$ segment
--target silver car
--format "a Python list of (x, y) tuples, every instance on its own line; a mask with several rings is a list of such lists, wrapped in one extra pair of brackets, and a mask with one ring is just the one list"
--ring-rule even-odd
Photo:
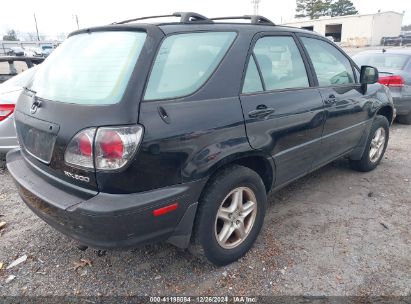
[(33, 78), (37, 67), (33, 67), (14, 77), (6, 81), (0, 85), (0, 155), (5, 154), (10, 150), (18, 146), (14, 124), (14, 114), (15, 104), (23, 89)]
[(405, 49), (390, 49), (386, 50), (373, 50), (361, 52), (353, 56), (352, 57), (359, 66), (364, 65), (368, 65), (376, 67), (378, 69), (380, 77), (379, 82), (387, 86), (390, 90), (397, 112), (398, 122), (406, 124), (411, 124), (411, 50)]

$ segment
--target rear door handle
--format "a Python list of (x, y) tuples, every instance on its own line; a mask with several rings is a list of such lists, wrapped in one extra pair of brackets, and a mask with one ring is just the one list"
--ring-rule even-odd
[(258, 109), (249, 112), (248, 115), (251, 118), (264, 118), (274, 113), (275, 111), (276, 110), (272, 108), (268, 108), (265, 106), (261, 106), (261, 105), (256, 108)]

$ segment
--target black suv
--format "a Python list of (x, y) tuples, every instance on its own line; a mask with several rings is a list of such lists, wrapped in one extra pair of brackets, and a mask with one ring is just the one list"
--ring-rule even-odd
[[(238, 259), (248, 251), (259, 234), (266, 210), (268, 193), (342, 156), (348, 157), (356, 170), (369, 171), (378, 165), (384, 154), (394, 113), (392, 100), (385, 87), (377, 83), (378, 70), (364, 65), (360, 70), (344, 52), (326, 38), (309, 31), (276, 25), (262, 16), (229, 17), (209, 19), (194, 13), (176, 13), (180, 22), (151, 24), (132, 23), (136, 19), (105, 26), (76, 31), (40, 66), (34, 79), (21, 96), (16, 107), (15, 122), (21, 149), (11, 151), (7, 156), (7, 166), (17, 185), (24, 202), (40, 217), (52, 226), (83, 244), (98, 247), (128, 247), (155, 241), (166, 241), (204, 256), (217, 265), (223, 265)], [(234, 23), (228, 20), (240, 18), (252, 22)]]

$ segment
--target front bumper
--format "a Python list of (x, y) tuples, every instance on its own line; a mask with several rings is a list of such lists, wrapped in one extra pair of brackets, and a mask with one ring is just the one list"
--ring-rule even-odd
[[(187, 247), (190, 237), (198, 200), (201, 190), (206, 182), (202, 180), (141, 193), (127, 194), (110, 194), (93, 192), (68, 185), (48, 175), (26, 160), (19, 150), (12, 150), (7, 155), (7, 167), (17, 186), (20, 195), (25, 203), (33, 212), (54, 228), (85, 245), (100, 248), (132, 247), (144, 243), (156, 241), (168, 241), (179, 247)], [(155, 217), (152, 211), (178, 201), (178, 209), (161, 216)]]

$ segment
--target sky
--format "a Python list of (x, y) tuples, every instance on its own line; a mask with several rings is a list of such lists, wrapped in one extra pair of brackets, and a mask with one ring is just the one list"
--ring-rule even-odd
[[(253, 13), (253, 6), (250, 0), (148, 0), (144, 1), (138, 0), (118, 0), (114, 1), (78, 0), (63, 1), (49, 0), (18, 0), (18, 7), (10, 4), (9, 10), (3, 5), (0, 11), (0, 36), (4, 35), (8, 29), (14, 29), (21, 33), (28, 32), (35, 32), (34, 13), (36, 14), (39, 32), (48, 36), (55, 36), (62, 33), (67, 34), (77, 29), (74, 15), (78, 16), (80, 28), (106, 24), (116, 21), (150, 15), (169, 14), (178, 11), (193, 11), (209, 17), (243, 15)], [(411, 24), (411, 0), (352, 0), (360, 14), (376, 13), (378, 10), (404, 12), (403, 24)], [(268, 18), (278, 24), (292, 21), (294, 17), (296, 4), (295, 0), (261, 0), (258, 13)]]

